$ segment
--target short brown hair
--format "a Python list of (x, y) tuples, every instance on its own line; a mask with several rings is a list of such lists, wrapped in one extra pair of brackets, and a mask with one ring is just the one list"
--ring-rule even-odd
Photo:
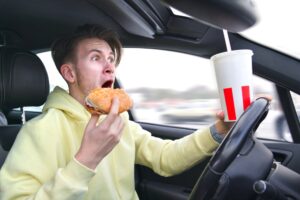
[(52, 45), (51, 52), (52, 50), (52, 57), (57, 68), (59, 72), (61, 66), (68, 61), (73, 61), (75, 58), (75, 50), (79, 42), (85, 39), (92, 38), (97, 38), (106, 41), (112, 50), (115, 56), (116, 60), (116, 65), (118, 65), (121, 59), (122, 50), (122, 46), (117, 34), (110, 30), (103, 30), (103, 28), (97, 25), (90, 24), (86, 24), (77, 28), (75, 32), (71, 35), (60, 38), (55, 41)]

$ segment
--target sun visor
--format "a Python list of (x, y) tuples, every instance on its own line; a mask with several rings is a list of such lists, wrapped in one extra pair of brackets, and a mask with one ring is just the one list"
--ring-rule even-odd
[(166, 4), (192, 17), (201, 22), (219, 29), (225, 29), (231, 32), (240, 32), (254, 25), (258, 20), (258, 14), (255, 6), (251, 0), (186, 0), (182, 1), (178, 0), (163, 0)]
[(98, 8), (102, 10), (109, 16), (111, 12), (112, 13), (114, 14), (110, 16), (117, 22), (129, 33), (144, 37), (153, 38), (155, 34), (155, 30), (153, 26), (152, 26), (135, 10), (126, 2), (123, 0), (111, 0), (107, 1), (95, 0), (87, 0), (91, 3)]

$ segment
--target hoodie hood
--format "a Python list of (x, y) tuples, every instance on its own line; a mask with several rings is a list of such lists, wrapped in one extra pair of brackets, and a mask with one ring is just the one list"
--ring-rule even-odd
[(91, 115), (90, 114), (85, 108), (83, 105), (82, 105), (75, 99), (65, 90), (57, 86), (54, 89), (49, 95), (45, 104), (42, 112), (46, 112), (50, 109), (56, 109), (60, 110), (64, 112), (71, 117), (76, 119), (77, 120), (81, 121), (85, 121), (89, 119)]

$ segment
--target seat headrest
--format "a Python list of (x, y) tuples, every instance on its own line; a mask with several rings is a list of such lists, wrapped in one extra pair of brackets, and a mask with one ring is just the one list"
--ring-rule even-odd
[(47, 73), (45, 68), (42, 62), (39, 57), (32, 53), (18, 48), (2, 46), (0, 49), (0, 108), (14, 108), (28, 106), (39, 106), (43, 104), (46, 100), (47, 96), (49, 93), (49, 82)]

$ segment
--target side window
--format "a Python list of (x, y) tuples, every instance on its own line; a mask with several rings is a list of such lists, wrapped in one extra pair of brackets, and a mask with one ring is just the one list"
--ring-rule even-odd
[(261, 78), (257, 76), (254, 76), (254, 95), (256, 98), (263, 95), (271, 95), (272, 99), (268, 114), (266, 118), (264, 120), (260, 125), (256, 132), (256, 136), (260, 138), (270, 139), (277, 140), (292, 142), (292, 140), (290, 132), (285, 131), (289, 128), (283, 123), (286, 122), (286, 119), (280, 105), (279, 98), (278, 98), (275, 85), (271, 82), (265, 79)]
[[(285, 117), (282, 117), (285, 115), (281, 114), (284, 115), (278, 120), (278, 124), (280, 124), (280, 133), (281, 133), (283, 138), (289, 141), (292, 141), (290, 131)], [(300, 95), (296, 93), (292, 92), (290, 92), (295, 108), (299, 121), (300, 119)]]
[[(167, 51), (144, 49), (125, 48), (122, 60), (117, 70), (117, 77), (121, 85), (130, 95), (134, 99), (133, 115), (137, 121), (150, 123), (161, 124), (172, 126), (180, 126), (194, 128), (201, 128), (214, 123), (216, 112), (220, 110), (220, 104), (214, 71), (209, 60), (191, 55)], [(261, 78), (254, 76), (254, 96), (266, 95), (270, 95), (274, 98), (271, 103), (271, 109), (267, 117), (260, 126), (256, 132), (257, 136), (261, 138), (280, 140), (289, 140), (290, 136), (284, 137), (278, 132), (280, 128), (277, 124), (277, 120), (283, 116), (279, 106), (275, 90), (273, 83)]]
[(291, 92), (291, 94), (294, 104), (296, 111), (298, 115), (299, 118), (300, 116), (300, 95), (293, 92)]
[[(194, 128), (201, 128), (214, 123), (216, 112), (220, 110), (220, 105), (214, 71), (208, 59), (175, 52), (157, 50), (126, 48), (121, 62), (117, 70), (117, 77), (121, 85), (130, 95), (134, 101), (134, 105), (132, 111), (136, 121), (174, 126), (178, 126)], [(271, 95), (273, 98), (268, 116), (262, 123), (256, 132), (256, 136), (262, 138), (279, 140), (292, 141), (290, 133), (284, 116), (281, 110), (274, 85), (273, 83), (260, 77), (254, 76), (254, 96), (266, 95)], [(50, 92), (57, 85), (63, 88), (67, 89), (67, 85), (57, 70), (51, 57), (50, 51), (38, 54), (45, 66), (49, 77), (50, 87)], [(298, 113), (300, 109), (300, 96), (292, 92), (292, 96)], [(26, 110), (37, 111), (41, 111), (42, 107), (27, 107)]]
[(48, 74), (50, 86), (50, 91), (52, 91), (53, 90), (55, 86), (59, 86), (65, 89), (67, 89), (67, 85), (65, 81), (60, 74), (57, 69), (51, 56), (51, 52), (50, 51), (46, 51), (48, 52), (45, 52), (37, 54), (40, 59), (41, 59), (44, 64)]
[(122, 60), (117, 70), (117, 76), (121, 84), (134, 100), (133, 115), (136, 117), (137, 121), (162, 124), (174, 126), (197, 127), (197, 128), (214, 122), (216, 112), (220, 107), (216, 83), (214, 76), (214, 72), (210, 66), (209, 60), (190, 55), (172, 52), (156, 50), (136, 49), (125, 49)]

